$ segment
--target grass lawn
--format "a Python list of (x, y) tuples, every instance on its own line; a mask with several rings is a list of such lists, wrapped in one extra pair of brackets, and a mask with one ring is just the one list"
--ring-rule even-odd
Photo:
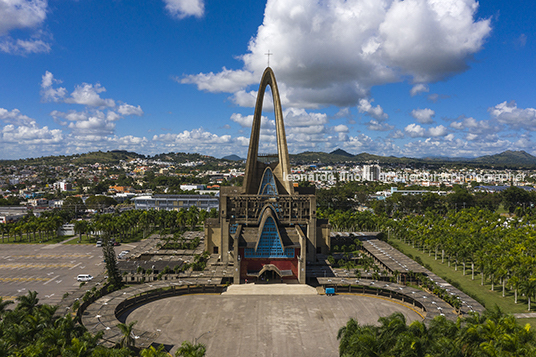
[[(528, 312), (527, 307), (527, 299), (518, 293), (518, 303), (514, 305), (514, 292), (508, 290), (508, 286), (506, 287), (505, 298), (502, 297), (502, 285), (495, 284), (495, 291), (491, 291), (491, 285), (488, 280), (482, 287), (481, 282), (481, 278), (475, 269), (475, 280), (471, 280), (471, 267), (469, 263), (466, 267), (466, 275), (463, 277), (463, 268), (461, 264), (458, 265), (458, 271), (454, 271), (454, 264), (451, 263), (451, 267), (448, 267), (446, 258), (443, 265), (439, 256), (437, 262), (434, 258), (434, 254), (428, 257), (428, 253), (423, 253), (400, 240), (391, 238), (391, 240), (400, 251), (407, 255), (417, 256), (422, 259), (423, 264), (428, 264), (433, 272), (444, 279), (457, 282), (462, 290), (469, 295), (475, 297), (479, 302), (484, 303), (486, 308), (490, 308), (497, 304), (505, 313), (515, 313)], [(531, 310), (536, 311), (536, 303), (531, 303)], [(525, 319), (520, 320), (525, 322)]]

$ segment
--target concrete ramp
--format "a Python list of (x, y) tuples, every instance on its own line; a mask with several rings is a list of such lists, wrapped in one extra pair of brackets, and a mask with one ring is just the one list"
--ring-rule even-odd
[(222, 295), (316, 295), (318, 294), (316, 289), (308, 285), (302, 284), (260, 284), (250, 283), (248, 284), (232, 285), (228, 287), (226, 292), (222, 293)]

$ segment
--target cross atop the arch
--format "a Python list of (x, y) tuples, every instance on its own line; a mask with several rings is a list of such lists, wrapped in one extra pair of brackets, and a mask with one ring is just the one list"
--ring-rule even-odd
[(267, 55), (268, 59), (267, 62), (269, 68), (270, 66), (270, 56), (274, 54), (270, 52), (270, 51), (269, 49), (267, 53), (264, 54)]

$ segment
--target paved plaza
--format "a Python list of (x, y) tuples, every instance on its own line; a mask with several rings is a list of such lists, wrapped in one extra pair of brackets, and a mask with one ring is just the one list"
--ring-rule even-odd
[[(40, 303), (47, 304), (58, 304), (66, 292), (71, 292), (77, 289), (80, 284), (76, 279), (78, 274), (88, 274), (96, 276), (104, 271), (105, 267), (103, 260), (102, 248), (91, 245), (61, 244), (1, 244), (0, 249), (0, 297), (12, 300), (18, 296), (25, 295), (30, 291), (37, 291)], [(129, 249), (134, 245), (125, 244), (114, 248), (118, 251)]]
[(362, 324), (376, 324), (379, 317), (402, 311), (409, 323), (423, 318), (405, 305), (380, 297), (356, 295), (339, 295), (331, 297), (304, 292), (303, 294), (277, 295), (228, 294), (216, 295), (185, 295), (163, 299), (140, 306), (125, 317), (127, 322), (138, 321), (135, 327), (147, 331), (153, 331), (159, 335), (156, 342), (174, 346), (170, 352), (174, 353), (179, 345), (186, 340), (202, 343), (207, 346), (207, 356), (333, 356), (338, 356), (337, 332), (352, 317)]

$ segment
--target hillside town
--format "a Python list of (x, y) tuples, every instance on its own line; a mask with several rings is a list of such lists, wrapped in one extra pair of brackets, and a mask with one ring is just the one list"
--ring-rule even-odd
[[(102, 163), (97, 162), (85, 163), (39, 164), (31, 162), (12, 163), (0, 166), (1, 222), (16, 220), (30, 210), (37, 215), (43, 211), (62, 208), (68, 197), (78, 197), (85, 203), (90, 196), (104, 196), (111, 199), (106, 207), (116, 206), (122, 209), (155, 209), (156, 195), (161, 199), (167, 195), (205, 195), (217, 197), (221, 186), (240, 185), (244, 175), (244, 160), (233, 161), (208, 157), (177, 160), (171, 157), (167, 159), (138, 157)], [(406, 195), (424, 194), (429, 192), (445, 195), (452, 191), (453, 186), (466, 186), (473, 192), (499, 192), (510, 186), (516, 186), (531, 191), (536, 181), (536, 169), (491, 169), (487, 168), (429, 167), (412, 164), (343, 163), (326, 164), (312, 162), (292, 166), (287, 178), (297, 185), (314, 185), (318, 189), (328, 190), (335, 186), (351, 182), (384, 189), (369, 193), (368, 200), (382, 200), (396, 193)], [(217, 198), (211, 204), (205, 203), (203, 207), (208, 210), (217, 207)], [(94, 213), (98, 210), (90, 205), (88, 213)], [(147, 205), (147, 199), (153, 200), (153, 205)], [(170, 205), (169, 209), (182, 208)]]

